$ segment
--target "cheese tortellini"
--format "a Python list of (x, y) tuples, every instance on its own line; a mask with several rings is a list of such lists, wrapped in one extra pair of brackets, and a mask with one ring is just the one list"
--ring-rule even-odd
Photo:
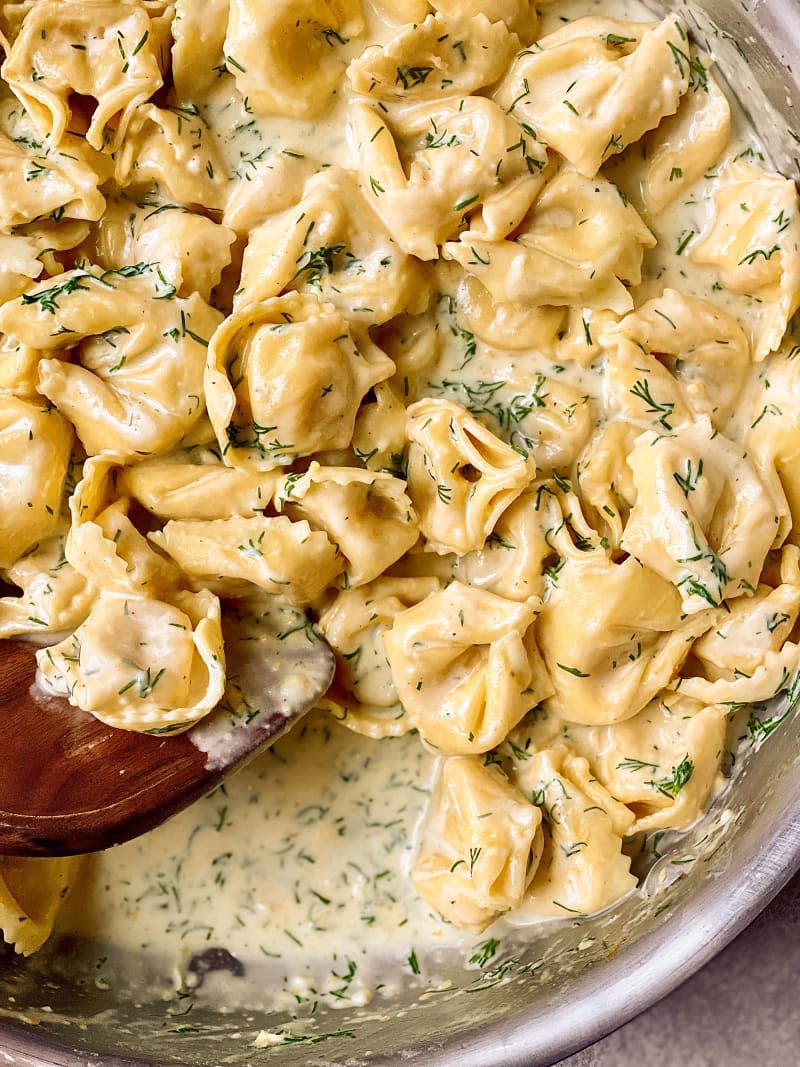
[(225, 205), (227, 186), (224, 163), (214, 144), (210, 142), (201, 120), (197, 120), (192, 109), (164, 110), (148, 104), (138, 108), (132, 116), (123, 146), (116, 154), (115, 178), (121, 187), (135, 191), (149, 188), (156, 181), (169, 196), (182, 204), (201, 205), (208, 209), (222, 210)]
[(594, 724), (618, 722), (631, 718), (677, 674), (695, 639), (714, 623), (711, 613), (686, 621), (677, 589), (631, 558), (617, 565), (600, 553), (586, 553), (585, 558), (567, 558), (541, 615), (537, 631), (539, 644), (555, 692), (546, 704), (571, 722)]
[[(174, 448), (200, 417), (205, 409), (203, 381), (208, 341), (222, 316), (195, 292), (186, 299), (175, 297), (175, 289), (155, 264), (140, 263), (110, 270), (77, 268), (40, 283), (18, 300), (0, 306), (0, 329), (19, 341), (41, 350), (38, 389), (74, 426), (84, 448), (92, 455), (110, 450), (134, 457)], [(77, 349), (80, 362), (71, 362), (61, 356), (65, 349)]]
[(684, 29), (678, 20), (669, 17), (655, 26), (594, 17), (576, 20), (538, 41), (535, 49), (526, 49), (515, 61), (496, 94), (501, 105), (531, 125), (586, 177), (593, 178), (603, 163), (658, 125), (662, 118), (673, 114), (694, 73)]
[(477, 757), (450, 757), (442, 760), (430, 809), (428, 826), (413, 867), (412, 876), (417, 891), (449, 921), (476, 933), (480, 932), (498, 915), (520, 905), (540, 860), (543, 848), (542, 815), (540, 808), (530, 802), (493, 766), (487, 766)]
[(41, 132), (59, 146), (74, 116), (72, 102), (75, 96), (93, 98), (96, 102), (85, 136), (92, 148), (112, 152), (121, 145), (134, 108), (148, 99), (163, 84), (159, 47), (169, 31), (163, 19), (150, 17), (141, 0), (84, 0), (64, 6), (57, 0), (47, 0), (34, 4), (26, 16), (0, 71)]
[(64, 528), (39, 542), (3, 572), (3, 578), (20, 594), (0, 597), (0, 637), (8, 638), (25, 636), (40, 640), (46, 636), (58, 637), (66, 631), (73, 630), (85, 620), (97, 594), (91, 582), (72, 566), (66, 558)]
[(628, 459), (637, 495), (621, 543), (643, 566), (647, 566), (672, 583), (680, 593), (684, 613), (690, 614), (721, 605), (725, 599), (753, 593), (768, 552), (779, 536), (780, 515), (757, 473), (741, 448), (714, 432), (706, 419), (699, 420), (692, 429), (669, 437), (648, 431), (638, 438)]
[(162, 529), (149, 535), (152, 543), (169, 555), (189, 578), (207, 585), (213, 582), (220, 593), (235, 596), (245, 595), (250, 584), (275, 595), (285, 595), (296, 604), (304, 606), (314, 602), (343, 569), (344, 563), (338, 549), (323, 531), (313, 531), (306, 521), (291, 522), (287, 517), (267, 517), (260, 515), (252, 518), (237, 517), (206, 520), (171, 520)]
[(487, 751), (498, 744), (529, 709), (553, 690), (534, 645), (531, 630), (540, 603), (534, 598), (517, 603), (476, 588), (455, 582), (395, 617), (392, 627), (383, 635), (394, 683), (405, 709), (424, 740), (442, 754), (465, 755)]
[[(4, 87), (0, 102), (0, 638), (37, 641), (38, 686), (116, 728), (169, 736), (211, 716), (216, 731), (237, 689), (238, 654), (279, 616), (300, 647), (316, 626), (334, 651), (335, 676), (320, 709), (370, 742), (415, 733), (437, 769), (410, 862), (410, 879), (430, 909), (464, 930), (597, 912), (634, 889), (631, 861), (642, 835), (689, 828), (718, 792), (740, 708), (751, 739), (773, 732), (782, 713), (763, 720), (767, 700), (794, 708), (800, 688), (800, 428), (800, 214), (794, 181), (772, 172), (679, 15), (639, 22), (533, 0), (28, 0), (0, 5)], [(0, 861), (0, 930), (24, 954), (42, 945), (74, 873), (62, 863)]]
[(593, 777), (585, 760), (570, 753), (565, 746), (556, 745), (532, 754), (518, 763), (510, 780), (540, 808), (545, 829), (543, 854), (522, 902), (510, 917), (513, 923), (526, 923), (542, 917), (591, 914), (615, 902), (634, 888), (636, 880), (630, 870), (630, 858), (622, 852), (622, 837), (633, 825), (633, 814), (618, 801)]
[[(387, 118), (380, 109), (358, 101), (352, 108), (353, 131), (358, 143), (362, 186), (400, 247), (424, 260), (437, 258), (439, 246), (455, 234), (469, 215), (469, 233), (487, 240), (501, 240), (521, 222), (543, 184), (542, 171), (546, 163), (546, 151), (492, 101), (476, 96), (450, 98), (433, 107), (428, 102), (404, 109), (395, 121), (395, 137), (387, 125)], [(411, 147), (400, 157), (400, 139)]]
[[(626, 415), (633, 421), (649, 414), (671, 419), (684, 411), (696, 418), (707, 414), (716, 428), (722, 430), (733, 413), (750, 365), (749, 345), (744, 332), (734, 318), (709, 302), (667, 288), (660, 297), (649, 301), (603, 331), (600, 339), (611, 348), (616, 340), (620, 346), (612, 373), (621, 379)], [(652, 411), (653, 403), (647, 399), (649, 384), (643, 373), (664, 384), (663, 411)], [(668, 370), (677, 384), (671, 383), (662, 370)], [(668, 403), (673, 403), (673, 411), (665, 411)], [(633, 344), (641, 351), (634, 353)]]
[(291, 294), (247, 306), (229, 317), (212, 339), (205, 384), (211, 420), (227, 461), (237, 466), (268, 470), (319, 451), (345, 448), (352, 439), (358, 408), (368, 390), (394, 373), (394, 363), (363, 334), (357, 344), (343, 315), (333, 306), (314, 297)]
[(288, 475), (278, 485), (275, 496), (277, 507), (296, 520), (308, 519), (312, 526), (324, 529), (347, 562), (345, 577), (348, 587), (355, 587), (371, 581), (407, 552), (418, 540), (419, 524), (414, 508), (400, 481), (388, 473), (320, 465), (313, 461), (305, 475)]
[(230, 11), (224, 45), (226, 63), (236, 82), (238, 90), (251, 102), (259, 114), (307, 118), (317, 115), (329, 107), (338, 91), (344, 67), (335, 46), (361, 34), (364, 28), (361, 0), (272, 0), (267, 6), (257, 0), (230, 0)]
[[(97, 220), (103, 213), (106, 203), (98, 188), (98, 176), (91, 167), (69, 153), (68, 147), (63, 153), (47, 150), (46, 154), (26, 151), (22, 144), (0, 135), (0, 226), (4, 232), (9, 232), (13, 227), (27, 224), (55, 212), (72, 219)], [(40, 142), (31, 142), (32, 146)]]
[(419, 24), (406, 26), (388, 45), (368, 47), (348, 68), (348, 80), (354, 91), (379, 100), (435, 100), (443, 95), (466, 94), (497, 81), (514, 53), (518, 40), (501, 21), (492, 21), (483, 13), (464, 15), (462, 7), (454, 15), (432, 14)]
[(440, 582), (434, 577), (405, 578), (385, 576), (358, 588), (342, 590), (319, 619), (319, 628), (337, 655), (336, 675), (332, 687), (321, 704), (336, 716), (337, 720), (356, 732), (372, 737), (398, 736), (412, 730), (413, 724), (400, 701), (392, 677), (382, 638), (397, 615), (425, 599), (440, 588)]
[(533, 461), (504, 443), (457, 404), (443, 400), (428, 399), (417, 402), (408, 409), (407, 435), (410, 441), (408, 468), (409, 493), (420, 513), (421, 528), (431, 549), (438, 551), (463, 553), (483, 547), (500, 516), (533, 479), (535, 468)]
[(109, 725), (156, 734), (181, 732), (209, 713), (221, 700), (225, 687), (225, 667), (218, 599), (205, 589), (197, 593), (176, 593), (171, 602), (102, 591), (83, 623), (62, 642), (37, 653), (39, 675), (46, 692), (67, 698), (71, 704), (90, 712)]
[(454, 260), (486, 287), (497, 302), (533, 307), (574, 304), (624, 313), (632, 308), (632, 300), (624, 283), (640, 283), (643, 249), (653, 247), (655, 239), (630, 203), (620, 198), (618, 190), (601, 176), (591, 179), (565, 167), (546, 184), (512, 240), (491, 241), (463, 233), (457, 242), (448, 242), (444, 247), (444, 257)]
[(401, 250), (367, 200), (359, 196), (353, 177), (333, 166), (310, 177), (297, 204), (268, 216), (249, 236), (242, 264), (241, 284), (236, 297), (240, 307), (290, 291), (321, 297), (354, 321), (369, 326), (383, 323), (404, 311), (423, 311), (429, 301), (420, 265)]
[(769, 174), (745, 161), (734, 161), (727, 167), (714, 196), (714, 212), (706, 229), (692, 246), (690, 254), (694, 262), (716, 266), (722, 285), (736, 293), (747, 293), (766, 305), (754, 341), (754, 359), (762, 360), (779, 346), (791, 318), (800, 306), (800, 219), (794, 182), (777, 174)]
[(57, 530), (63, 490), (67, 475), (74, 435), (71, 425), (57, 412), (42, 403), (35, 404), (14, 396), (0, 395), (0, 475), (2, 487), (0, 491), (0, 567), (10, 567), (27, 551)]
[(17, 953), (26, 957), (40, 949), (51, 934), (58, 910), (73, 889), (82, 863), (79, 858), (71, 857), (41, 858), (3, 857), (0, 861), (0, 930), (6, 943), (13, 946)]

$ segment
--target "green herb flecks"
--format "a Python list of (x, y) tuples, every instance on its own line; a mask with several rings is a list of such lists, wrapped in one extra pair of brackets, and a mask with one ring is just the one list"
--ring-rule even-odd
[(626, 757), (616, 765), (616, 769), (628, 771), (639, 771), (648, 769), (655, 773), (660, 765), (633, 758)]
[(682, 77), (688, 78), (690, 88), (695, 91), (708, 91), (708, 70), (698, 57), (691, 57), (682, 49), (669, 40), (667, 43), (672, 53), (673, 59)]
[(410, 66), (402, 65), (396, 68), (396, 80), (394, 84), (401, 85), (404, 90), (408, 90), (424, 83), (433, 71), (434, 67), (422, 66)]
[(687, 754), (677, 766), (673, 767), (670, 775), (662, 779), (656, 780), (650, 780), (646, 782), (664, 796), (674, 799), (691, 779), (694, 769), (694, 764)]
[(675, 402), (659, 402), (653, 397), (649, 383), (646, 379), (638, 379), (629, 391), (633, 395), (645, 403), (647, 412), (658, 416), (658, 421), (666, 430), (671, 431), (672, 427), (668, 421), (674, 410)]
[(697, 489), (700, 480), (703, 475), (703, 459), (699, 460), (696, 467), (693, 472), (691, 459), (687, 459), (685, 473), (681, 474), (674, 472), (673, 477), (687, 498), (689, 494)]

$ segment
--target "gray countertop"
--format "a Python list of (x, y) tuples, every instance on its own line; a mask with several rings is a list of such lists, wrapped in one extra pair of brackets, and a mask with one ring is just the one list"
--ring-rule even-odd
[(800, 877), (799, 873), (763, 912), (727, 949), (660, 1003), (592, 1047), (561, 1062), (560, 1067), (688, 1067), (794, 1067), (800, 1063)]

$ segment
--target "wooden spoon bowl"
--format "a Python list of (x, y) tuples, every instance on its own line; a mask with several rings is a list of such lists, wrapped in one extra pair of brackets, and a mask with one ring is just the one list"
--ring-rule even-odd
[[(334, 654), (296, 611), (283, 607), (279, 616), (262, 613), (258, 618), (240, 606), (225, 612), (227, 676), (235, 681), (235, 694), (229, 685), (224, 706), (234, 705), (244, 696), (250, 709), (259, 708), (258, 714), (240, 718), (221, 710), (183, 734), (161, 737), (109, 727), (92, 715), (42, 691), (36, 681), (35, 645), (20, 641), (0, 641), (0, 854), (52, 856), (84, 853), (103, 849), (148, 831), (214, 788), (230, 773), (281, 736), (314, 705), (330, 684), (334, 668)], [(287, 626), (287, 612), (301, 623)]]

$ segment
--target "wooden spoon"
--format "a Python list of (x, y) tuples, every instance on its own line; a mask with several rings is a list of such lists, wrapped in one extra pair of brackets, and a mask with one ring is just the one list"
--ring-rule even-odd
[(240, 604), (225, 609), (224, 626), (228, 681), (225, 699), (214, 714), (183, 734), (162, 737), (112, 728), (63, 699), (44, 694), (35, 683), (35, 645), (18, 641), (0, 641), (0, 854), (51, 856), (83, 853), (103, 849), (148, 831), (211, 790), (230, 773), (281, 736), (314, 705), (330, 684), (334, 668), (333, 654), (299, 612), (285, 606), (265, 612), (262, 600), (256, 612)]

